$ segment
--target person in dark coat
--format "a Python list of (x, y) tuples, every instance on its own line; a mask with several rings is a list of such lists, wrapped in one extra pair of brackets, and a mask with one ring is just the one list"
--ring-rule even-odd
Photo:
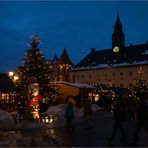
[(115, 121), (114, 125), (113, 130), (111, 137), (106, 140), (113, 141), (111, 140), (115, 140), (114, 139), (118, 128), (120, 131), (122, 136), (121, 140), (124, 141), (126, 141), (126, 135), (124, 130), (123, 125), (124, 122), (126, 117), (125, 116), (124, 106), (123, 106), (122, 102), (119, 101), (119, 98), (115, 100), (114, 103), (114, 107), (113, 111), (114, 115), (114, 123)]
[(148, 134), (148, 105), (145, 99), (143, 98), (141, 98), (138, 104), (136, 116), (136, 120), (134, 133), (131, 146), (137, 146), (138, 141), (139, 137), (139, 135), (142, 127)]
[(71, 123), (72, 121), (75, 117), (74, 113), (73, 106), (72, 102), (68, 102), (68, 103), (65, 114), (66, 121), (66, 125), (67, 131), (70, 131), (74, 129), (73, 125)]
[(84, 103), (84, 117), (86, 125), (86, 127), (84, 128), (89, 129), (93, 127), (91, 120), (92, 111), (92, 107), (91, 100), (90, 99), (86, 99)]

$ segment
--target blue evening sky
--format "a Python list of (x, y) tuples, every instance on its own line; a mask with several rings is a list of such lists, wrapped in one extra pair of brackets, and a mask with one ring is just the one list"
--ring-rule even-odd
[(16, 66), (22, 65), (23, 60), (25, 51), (30, 48), (27, 44), (31, 41), (31, 35), (38, 34), (41, 42), (39, 47), (44, 55), (48, 59), (53, 59), (53, 55), (56, 53), (59, 58), (64, 48), (66, 48), (69, 55), (73, 63), (76, 64), (85, 56), (89, 53), (91, 48), (95, 48), (98, 50), (107, 49), (111, 48), (111, 38), (113, 31), (113, 27), (116, 20), (117, 14), (117, 6), (119, 12), (121, 23), (122, 21), (123, 28), (124, 34), (125, 32), (126, 45), (129, 45), (130, 43), (137, 44), (145, 43), (148, 39), (148, 1), (35, 1), (23, 1), (0, 1), (0, 68), (0, 72), (7, 72), (10, 70), (15, 70)]

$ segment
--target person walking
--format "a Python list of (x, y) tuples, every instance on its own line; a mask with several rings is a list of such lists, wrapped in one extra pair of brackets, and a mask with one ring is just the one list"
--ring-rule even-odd
[(92, 124), (91, 119), (92, 111), (92, 107), (91, 100), (90, 99), (86, 99), (84, 103), (84, 117), (86, 125), (86, 129), (89, 129), (93, 127)]
[(66, 128), (68, 132), (72, 131), (74, 128), (74, 127), (71, 122), (72, 122), (72, 121), (75, 117), (74, 113), (73, 106), (72, 102), (68, 102), (65, 114), (66, 122)]
[(123, 124), (126, 118), (125, 115), (124, 107), (122, 103), (120, 102), (119, 98), (117, 98), (114, 103), (114, 107), (113, 111), (114, 115), (114, 124), (113, 131), (111, 137), (106, 140), (111, 141), (113, 141), (115, 137), (117, 130), (118, 128), (120, 131), (122, 136), (121, 140), (124, 141), (126, 141), (126, 136), (123, 126)]
[(136, 116), (135, 128), (134, 133), (132, 140), (131, 146), (137, 146), (139, 137), (139, 135), (142, 127), (144, 129), (147, 134), (148, 132), (148, 102), (147, 102), (148, 100), (146, 101), (144, 97), (141, 97), (139, 102), (138, 104)]

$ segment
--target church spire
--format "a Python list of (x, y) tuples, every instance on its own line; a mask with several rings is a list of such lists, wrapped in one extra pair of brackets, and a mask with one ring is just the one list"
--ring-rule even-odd
[(122, 30), (122, 25), (120, 20), (119, 13), (117, 15), (116, 21), (114, 27), (114, 31), (112, 35), (112, 48), (116, 47), (115, 46), (119, 47), (120, 50), (123, 50), (125, 46), (125, 36), (123, 31)]

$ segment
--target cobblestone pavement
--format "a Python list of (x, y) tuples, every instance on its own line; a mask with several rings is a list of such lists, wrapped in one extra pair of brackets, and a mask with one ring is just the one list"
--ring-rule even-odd
[[(132, 122), (126, 121), (124, 125), (125, 131), (127, 136), (127, 140), (128, 141), (124, 142), (119, 139), (121, 138), (120, 131), (117, 131), (116, 136), (113, 142), (106, 141), (108, 137), (109, 138), (112, 132), (112, 129), (114, 124), (114, 120), (112, 114), (103, 110), (100, 110), (93, 113), (92, 118), (93, 128), (89, 129), (85, 129), (86, 125), (83, 119), (72, 122), (75, 127), (74, 131), (67, 133), (66, 128), (65, 126), (56, 128), (43, 128), (25, 129), (21, 130), (21, 135), (17, 134), (6, 136), (3, 137), (7, 137), (8, 141), (3, 143), (6, 145), (0, 145), (5, 147), (9, 145), (12, 146), (12, 141), (8, 140), (10, 136), (13, 141), (12, 137), (12, 135), (14, 139), (14, 135), (15, 135), (17, 144), (14, 143), (14, 147), (16, 145), (20, 147), (50, 147), (130, 147), (131, 145), (131, 141), (134, 130), (134, 126)], [(140, 133), (138, 144), (138, 147), (148, 147), (148, 134), (142, 129)], [(2, 140), (2, 137), (0, 137), (0, 140)]]
[[(93, 112), (92, 118), (93, 128), (89, 129), (86, 129), (85, 127), (85, 123), (83, 120), (83, 118), (81, 121), (74, 123), (75, 127), (75, 130), (70, 133), (67, 133), (65, 127), (63, 127), (55, 129), (49, 129), (48, 133), (52, 139), (53, 139), (62, 146), (79, 147), (130, 147), (131, 145), (131, 141), (134, 130), (134, 127), (132, 122), (126, 121), (124, 125), (125, 131), (127, 136), (127, 140), (128, 141), (124, 142), (119, 139), (121, 138), (120, 131), (117, 131), (116, 136), (113, 142), (111, 142), (107, 141), (107, 138), (111, 135), (114, 122), (114, 120), (111, 113), (109, 113), (103, 110), (101, 110), (94, 113)], [(142, 129), (140, 133), (138, 144), (139, 147), (148, 147), (148, 134)]]

